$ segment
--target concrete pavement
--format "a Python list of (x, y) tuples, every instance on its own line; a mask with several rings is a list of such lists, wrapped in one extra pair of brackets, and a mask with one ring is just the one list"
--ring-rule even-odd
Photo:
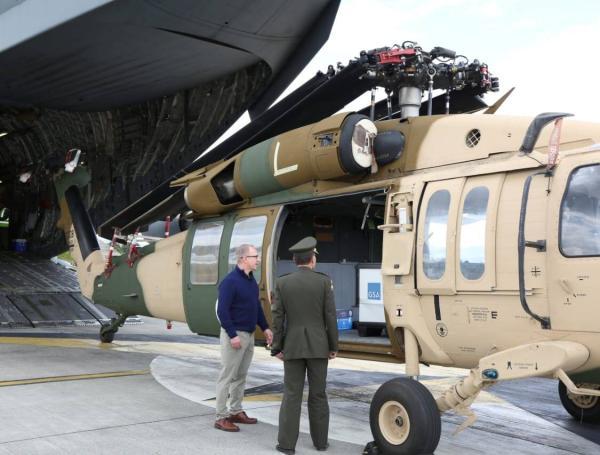
[[(282, 364), (257, 346), (247, 386), (245, 405), (250, 414), (259, 418), (259, 425), (243, 426), (241, 433), (229, 434), (214, 429), (214, 383), (219, 365), (219, 347), (216, 340), (191, 334), (183, 324), (175, 324), (173, 331), (166, 331), (163, 322), (145, 318), (143, 325), (122, 328), (111, 346), (97, 342), (97, 327), (52, 328), (31, 330), (17, 329), (0, 331), (0, 454), (149, 454), (275, 454), (277, 420), (282, 388)], [(443, 415), (442, 438), (436, 454), (518, 453), (523, 454), (587, 454), (600, 452), (597, 427), (576, 425), (561, 407), (553, 380), (529, 380), (499, 385), (481, 394), (474, 406), (478, 419), (472, 427), (458, 434), (453, 434), (464, 418), (453, 414)], [(360, 454), (365, 443), (371, 440), (368, 413), (371, 397), (380, 384), (403, 373), (402, 365), (336, 358), (330, 365), (328, 387), (332, 412), (330, 430), (330, 454)], [(435, 395), (453, 384), (466, 371), (446, 368), (424, 368), (422, 380)], [(305, 405), (297, 453), (316, 453), (309, 436)]]

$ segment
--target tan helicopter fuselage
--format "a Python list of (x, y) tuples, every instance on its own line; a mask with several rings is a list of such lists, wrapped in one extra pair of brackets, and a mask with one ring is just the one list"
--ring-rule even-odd
[[(416, 336), (422, 362), (470, 368), (475, 367), (482, 358), (514, 347), (553, 340), (577, 342), (589, 348), (589, 357), (571, 373), (588, 372), (578, 380), (593, 383), (600, 382), (600, 352), (595, 348), (600, 341), (600, 320), (595, 298), (599, 288), (600, 259), (595, 244), (600, 238), (585, 238), (581, 235), (599, 228), (598, 219), (588, 219), (586, 229), (573, 230), (577, 201), (588, 197), (594, 208), (585, 214), (593, 218), (600, 202), (595, 188), (576, 183), (577, 170), (600, 166), (600, 149), (595, 149), (600, 133), (599, 125), (567, 121), (563, 126), (558, 163), (551, 176), (537, 175), (532, 178), (524, 226), (525, 239), (546, 244), (544, 248), (526, 247), (524, 255), (524, 277), (526, 301), (533, 312), (550, 320), (549, 328), (545, 328), (524, 311), (519, 294), (518, 241), (519, 222), (525, 179), (545, 168), (550, 127), (540, 137), (537, 148), (529, 156), (517, 152), (528, 123), (527, 119), (479, 116), (431, 119), (430, 126), (412, 132), (407, 142), (405, 171), (410, 173), (394, 180), (388, 194), (384, 232), (382, 271), (385, 307), (389, 322), (402, 342), (405, 328)], [(521, 369), (523, 376), (534, 375), (538, 367), (534, 355), (532, 361), (510, 361), (510, 369)], [(412, 161), (410, 142), (413, 137), (422, 138)], [(480, 137), (478, 143), (470, 147), (473, 134)]]
[[(326, 205), (345, 195), (386, 191), (384, 220), (378, 227), (382, 234), (381, 267), (384, 305), (390, 338), (396, 355), (402, 357), (405, 351), (418, 352), (418, 362), (472, 368), (483, 358), (519, 346), (552, 341), (572, 341), (587, 348), (588, 354), (578, 353), (577, 362), (565, 364), (580, 382), (600, 383), (600, 313), (595, 300), (600, 287), (600, 226), (594, 238), (600, 214), (600, 179), (594, 184), (595, 166), (600, 166), (600, 125), (569, 120), (563, 123), (558, 162), (551, 174), (532, 176), (524, 227), (525, 238), (539, 247), (524, 248), (524, 295), (531, 312), (550, 320), (546, 329), (525, 311), (519, 291), (518, 238), (524, 183), (530, 175), (546, 170), (548, 141), (552, 127), (544, 128), (533, 152), (525, 155), (518, 152), (531, 118), (484, 115), (433, 116), (375, 122), (378, 133), (395, 130), (404, 134), (405, 146), (399, 159), (356, 175), (347, 175), (336, 153), (343, 114), (282, 135), (178, 180), (175, 185), (187, 185), (186, 200), (196, 217), (189, 230), (140, 249), (140, 257), (133, 266), (118, 258), (110, 274), (98, 274), (98, 267), (87, 266), (79, 269), (94, 271), (92, 280), (86, 279), (89, 297), (122, 313), (140, 313), (170, 320), (186, 321), (196, 333), (218, 334), (215, 310), (218, 283), (233, 265), (231, 257), (239, 221), (247, 220), (244, 232), (255, 232), (243, 241), (258, 243), (263, 258), (258, 279), (264, 310), (270, 315), (270, 296), (276, 274), (277, 250), (286, 208), (304, 201)], [(537, 362), (515, 356), (514, 360), (502, 358), (502, 371), (519, 370), (522, 376), (536, 376)], [(231, 177), (216, 190), (212, 183), (217, 175)], [(582, 216), (578, 205), (587, 204)], [(548, 373), (540, 364), (540, 375)]]

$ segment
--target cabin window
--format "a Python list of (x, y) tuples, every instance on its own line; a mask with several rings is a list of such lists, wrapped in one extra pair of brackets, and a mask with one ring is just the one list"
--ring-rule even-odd
[[(236, 266), (236, 259), (235, 252), (238, 247), (243, 244), (251, 244), (257, 249), (260, 261), (262, 261), (262, 246), (265, 229), (267, 222), (267, 216), (258, 216), (254, 217), (248, 217), (237, 220), (234, 226), (229, 251), (229, 272)], [(260, 282), (261, 276), (260, 265), (253, 274), (257, 282)]]
[(441, 279), (445, 272), (445, 268), (447, 251), (447, 227), (450, 202), (450, 193), (446, 190), (438, 190), (430, 198), (426, 213), (424, 230), (425, 234), (425, 240), (423, 248), (423, 270), (427, 278), (434, 280)]
[(205, 284), (216, 284), (218, 280), (218, 264), (219, 248), (224, 225), (223, 221), (217, 221), (199, 224), (195, 230), (191, 251), (190, 278), (191, 283), (196, 285)]
[(486, 187), (480, 186), (471, 189), (465, 198), (462, 215), (460, 242), (460, 267), (462, 275), (469, 280), (476, 280), (482, 277), (485, 271), (486, 221), (486, 215), (489, 196), (489, 191)]
[(560, 223), (560, 249), (563, 255), (571, 257), (590, 256), (600, 256), (600, 165), (578, 167), (570, 175), (566, 191), (561, 204)]

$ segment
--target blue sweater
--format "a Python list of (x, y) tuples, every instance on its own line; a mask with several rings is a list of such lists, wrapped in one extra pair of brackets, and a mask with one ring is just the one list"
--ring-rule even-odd
[(221, 325), (225, 330), (231, 339), (237, 335), (236, 330), (254, 333), (257, 323), (263, 331), (269, 327), (266, 320), (258, 295), (258, 286), (252, 273), (248, 275), (237, 266), (223, 280), (219, 286), (219, 292), (217, 314)]

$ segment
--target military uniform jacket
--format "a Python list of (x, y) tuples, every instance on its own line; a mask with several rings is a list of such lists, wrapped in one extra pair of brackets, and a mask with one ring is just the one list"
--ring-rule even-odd
[(327, 275), (314, 271), (307, 267), (299, 267), (297, 271), (281, 277), (277, 280), (274, 300), (272, 306), (272, 320), (273, 339), (272, 348), (275, 352), (282, 351), (286, 360), (305, 358), (327, 358), (330, 352), (338, 351), (338, 333), (332, 281)]

